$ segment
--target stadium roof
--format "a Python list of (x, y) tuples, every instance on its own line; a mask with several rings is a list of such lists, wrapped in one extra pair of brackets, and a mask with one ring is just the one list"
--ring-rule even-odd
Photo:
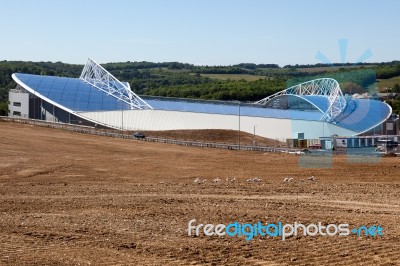
[(15, 74), (15, 78), (31, 89), (30, 92), (43, 99), (47, 99), (64, 107), (73, 112), (104, 111), (120, 110), (122, 109), (129, 110), (131, 105), (114, 97), (77, 78), (71, 78), (23, 74)]

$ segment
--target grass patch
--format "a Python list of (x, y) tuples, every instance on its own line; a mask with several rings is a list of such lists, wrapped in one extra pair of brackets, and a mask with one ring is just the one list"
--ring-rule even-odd
[(396, 76), (398, 77), (395, 77), (387, 79), (378, 79), (378, 87), (380, 88), (384, 88), (388, 87), (393, 88), (393, 87), (396, 83), (400, 85), (400, 76)]
[(262, 79), (266, 79), (268, 77), (255, 75), (243, 74), (201, 74), (201, 76), (206, 77), (211, 79), (228, 80), (240, 80), (253, 81)]

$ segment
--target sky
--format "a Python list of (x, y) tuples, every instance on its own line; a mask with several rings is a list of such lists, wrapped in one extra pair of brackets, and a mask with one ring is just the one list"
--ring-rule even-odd
[[(334, 1), (322, 0), (309, 0), (299, 1), (291, 0), (143, 0), (117, 0), (111, 1), (95, 0), (71, 0), (65, 1), (43, 0), (0, 0), (0, 60), (46, 61), (84, 64), (88, 56), (99, 63), (135, 61), (168, 62), (175, 61), (200, 65), (230, 65), (240, 63), (274, 63), (283, 66), (289, 64), (313, 64), (325, 61), (354, 63), (364, 54), (364, 62), (380, 62), (400, 59), (400, 36), (399, 32), (400, 20), (400, 1), (394, 0), (338, 0)], [(319, 53), (324, 56), (315, 57)]]

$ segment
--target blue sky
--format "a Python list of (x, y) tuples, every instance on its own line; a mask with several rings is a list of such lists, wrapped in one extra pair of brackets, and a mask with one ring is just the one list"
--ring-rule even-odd
[(303, 1), (271, 0), (152, 0), (80, 1), (16, 0), (12, 1), (0, 0), (0, 60), (53, 61), (84, 64), (88, 56), (100, 63), (128, 61), (151, 61), (155, 62), (176, 61), (201, 65), (229, 65), (243, 62), (258, 63), (276, 63), (282, 66), (288, 64), (311, 64), (320, 62), (315, 58), (318, 51), (324, 54), (330, 61), (341, 62), (338, 39), (348, 39), (346, 62), (355, 62), (360, 55), (369, 48), (373, 52), (367, 62), (400, 60), (400, 36), (399, 32), (400, 20), (400, 1), (392, 0), (373, 1), (369, 0), (335, 1), (309, 0)]

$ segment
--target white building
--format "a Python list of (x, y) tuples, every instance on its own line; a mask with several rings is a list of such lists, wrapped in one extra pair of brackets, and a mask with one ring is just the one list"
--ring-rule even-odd
[(9, 95), (9, 103), (8, 108), (9, 112), (9, 116), (14, 117), (29, 118), (29, 93), (26, 91), (17, 88), (17, 89), (10, 90)]

